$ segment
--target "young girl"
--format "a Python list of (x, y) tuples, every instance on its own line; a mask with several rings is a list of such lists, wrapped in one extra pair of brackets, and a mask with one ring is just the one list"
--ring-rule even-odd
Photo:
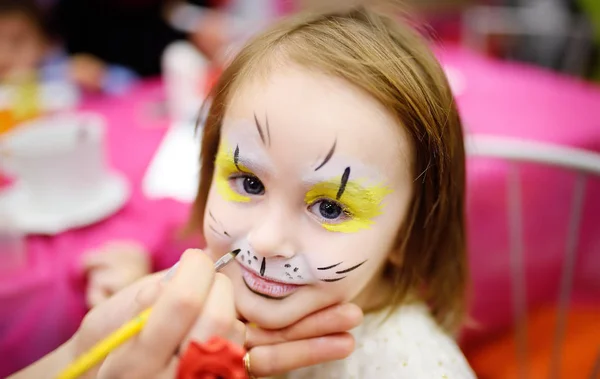
[(200, 186), (194, 208), (193, 228), (202, 228), (209, 248), (217, 258), (231, 250), (242, 249), (237, 263), (224, 270), (234, 285), (236, 307), (240, 318), (263, 328), (282, 328), (328, 305), (346, 301), (357, 303), (366, 313), (364, 324), (355, 330), (356, 350), (350, 358), (289, 373), (287, 378), (468, 378), (475, 377), (452, 337), (465, 313), (466, 266), (464, 211), (465, 163), (461, 124), (445, 75), (424, 41), (409, 28), (375, 12), (358, 8), (343, 12), (297, 17), (274, 27), (251, 41), (235, 58), (213, 90), (202, 142)]

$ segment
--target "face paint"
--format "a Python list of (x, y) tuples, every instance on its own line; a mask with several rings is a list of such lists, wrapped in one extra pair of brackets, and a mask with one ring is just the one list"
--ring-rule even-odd
[(263, 132), (263, 128), (260, 123), (255, 113), (254, 116), (255, 125), (259, 134), (260, 138), (264, 145), (269, 146), (271, 145), (271, 139), (270, 130), (269, 126), (268, 119), (266, 119), (266, 136), (265, 138), (265, 133)]
[[(346, 278), (346, 274), (353, 271), (357, 269), (364, 264), (367, 260), (364, 261), (349, 268), (344, 269), (342, 268), (338, 268), (338, 266), (341, 266), (343, 262), (340, 262), (334, 265), (329, 266), (325, 267), (320, 267), (316, 269), (322, 271), (332, 272), (338, 275), (344, 275), (336, 277), (328, 278), (321, 278), (320, 280), (324, 282), (336, 282)], [(335, 268), (337, 270), (331, 270)]]
[[(284, 328), (323, 308), (343, 302), (353, 301), (360, 306), (382, 306), (374, 294), (387, 291), (387, 281), (381, 273), (410, 204), (413, 180), (410, 164), (412, 155), (410, 141), (394, 114), (389, 113), (377, 100), (343, 80), (286, 65), (270, 72), (268, 80), (250, 80), (241, 85), (228, 103), (221, 127), (219, 153), (206, 207), (216, 217), (216, 223), (206, 211), (204, 229), (207, 245), (215, 258), (239, 247), (242, 251), (233, 265), (224, 271), (234, 285), (236, 309), (243, 319), (267, 329)], [(252, 174), (266, 186), (262, 196), (240, 191), (242, 180), (233, 179), (240, 175)], [(223, 237), (214, 231), (228, 231), (232, 238)]]
[(219, 147), (215, 162), (216, 174), (215, 180), (219, 194), (225, 199), (229, 201), (245, 203), (251, 201), (250, 197), (234, 190), (231, 185), (231, 180), (235, 178), (235, 175), (239, 175), (243, 173), (250, 173), (250, 171), (239, 162), (239, 147), (236, 147), (235, 150), (230, 148), (226, 142), (223, 139)]
[(242, 267), (254, 275), (264, 279), (282, 284), (293, 285), (297, 286), (302, 285), (313, 284), (318, 281), (327, 282), (335, 282), (346, 278), (348, 274), (362, 266), (366, 261), (348, 265), (344, 262), (340, 262), (336, 264), (322, 267), (315, 267), (307, 258), (308, 254), (297, 254), (290, 258), (271, 257), (267, 258), (256, 253), (248, 241), (244, 239), (231, 245), (243, 251), (236, 258)]
[(210, 230), (216, 235), (221, 238), (231, 238), (230, 234), (226, 231), (222, 224), (218, 221), (210, 210), (208, 212), (210, 218), (211, 219), (207, 221), (207, 225)]
[(245, 239), (231, 245), (243, 250), (236, 258), (243, 267), (256, 275), (265, 279), (285, 284), (301, 285), (312, 284), (317, 282), (314, 272), (306, 258), (306, 254), (297, 254), (290, 258), (272, 257), (266, 258), (255, 252), (248, 241)]
[[(360, 179), (348, 179), (350, 171), (348, 168), (341, 177), (315, 184), (305, 195), (305, 201), (312, 213), (316, 215), (324, 228), (330, 231), (336, 232), (353, 233), (368, 228), (374, 223), (373, 219), (382, 213), (382, 203), (386, 195), (392, 193), (390, 189), (382, 185), (365, 186)], [(332, 218), (324, 214), (323, 204), (329, 204), (329, 206), (339, 206), (341, 210), (340, 217)]]

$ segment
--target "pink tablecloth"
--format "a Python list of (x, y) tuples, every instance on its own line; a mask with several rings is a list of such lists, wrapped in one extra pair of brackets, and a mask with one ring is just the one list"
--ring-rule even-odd
[(54, 237), (32, 237), (27, 240), (28, 263), (26, 269), (3, 276), (0, 282), (0, 378), (26, 365), (52, 350), (73, 334), (86, 310), (82, 293), (83, 282), (78, 260), (82, 252), (113, 238), (131, 238), (143, 242), (154, 254), (157, 268), (169, 266), (177, 260), (176, 250), (162, 248), (172, 241), (175, 229), (182, 224), (187, 215), (187, 206), (170, 200), (151, 201), (142, 196), (141, 181), (147, 166), (165, 131), (168, 121), (154, 117), (156, 103), (163, 98), (162, 87), (158, 81), (143, 84), (122, 98), (97, 98), (86, 101), (82, 109), (103, 114), (108, 124), (108, 155), (111, 166), (125, 174), (133, 188), (133, 194), (127, 205), (111, 218), (89, 227), (64, 233)]
[[(113, 166), (127, 175), (134, 188), (133, 197), (124, 209), (104, 222), (54, 237), (35, 237), (28, 240), (29, 265), (27, 269), (0, 280), (0, 378), (31, 362), (56, 347), (73, 333), (85, 311), (82, 293), (82, 283), (77, 261), (82, 251), (112, 238), (135, 238), (146, 244), (154, 253), (157, 267), (165, 267), (174, 262), (181, 249), (173, 248), (172, 233), (186, 218), (187, 206), (171, 201), (149, 201), (141, 194), (140, 185), (144, 172), (164, 132), (166, 121), (151, 117), (151, 104), (163, 97), (160, 83), (149, 81), (122, 98), (90, 100), (84, 108), (104, 114), (109, 124), (108, 151)], [(458, 87), (464, 87), (458, 101), (468, 131), (473, 132), (515, 136), (565, 144), (600, 151), (600, 89), (532, 68), (493, 62), (460, 50), (450, 48), (440, 52), (441, 59), (460, 78)], [(480, 331), (470, 334), (473, 339), (507, 325), (510, 320), (510, 300), (508, 242), (506, 235), (505, 174), (503, 165), (487, 162), (470, 162), (469, 190), (470, 260), (473, 272), (473, 317), (480, 325)], [(549, 301), (555, 296), (566, 229), (567, 203), (573, 179), (542, 170), (527, 170), (523, 196), (526, 204), (525, 239), (528, 246), (526, 257), (529, 291), (528, 301), (533, 304)], [(600, 300), (600, 201), (593, 195), (600, 192), (600, 182), (589, 183), (577, 270), (576, 295), (581, 300)]]

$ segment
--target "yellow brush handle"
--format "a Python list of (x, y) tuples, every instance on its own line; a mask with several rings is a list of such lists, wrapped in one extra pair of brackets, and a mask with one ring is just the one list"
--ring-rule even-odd
[(145, 324), (152, 309), (149, 308), (142, 312), (134, 319), (130, 321), (101, 341), (86, 353), (78, 358), (57, 376), (57, 379), (75, 379), (79, 377), (99, 363), (112, 351), (135, 335), (139, 333)]

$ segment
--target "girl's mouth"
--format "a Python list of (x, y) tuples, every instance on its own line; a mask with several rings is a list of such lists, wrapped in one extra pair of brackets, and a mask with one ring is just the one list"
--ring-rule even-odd
[(303, 285), (288, 284), (259, 276), (242, 265), (241, 264), (242, 274), (242, 278), (245, 284), (250, 291), (256, 294), (270, 299), (281, 300), (291, 295), (303, 286)]

